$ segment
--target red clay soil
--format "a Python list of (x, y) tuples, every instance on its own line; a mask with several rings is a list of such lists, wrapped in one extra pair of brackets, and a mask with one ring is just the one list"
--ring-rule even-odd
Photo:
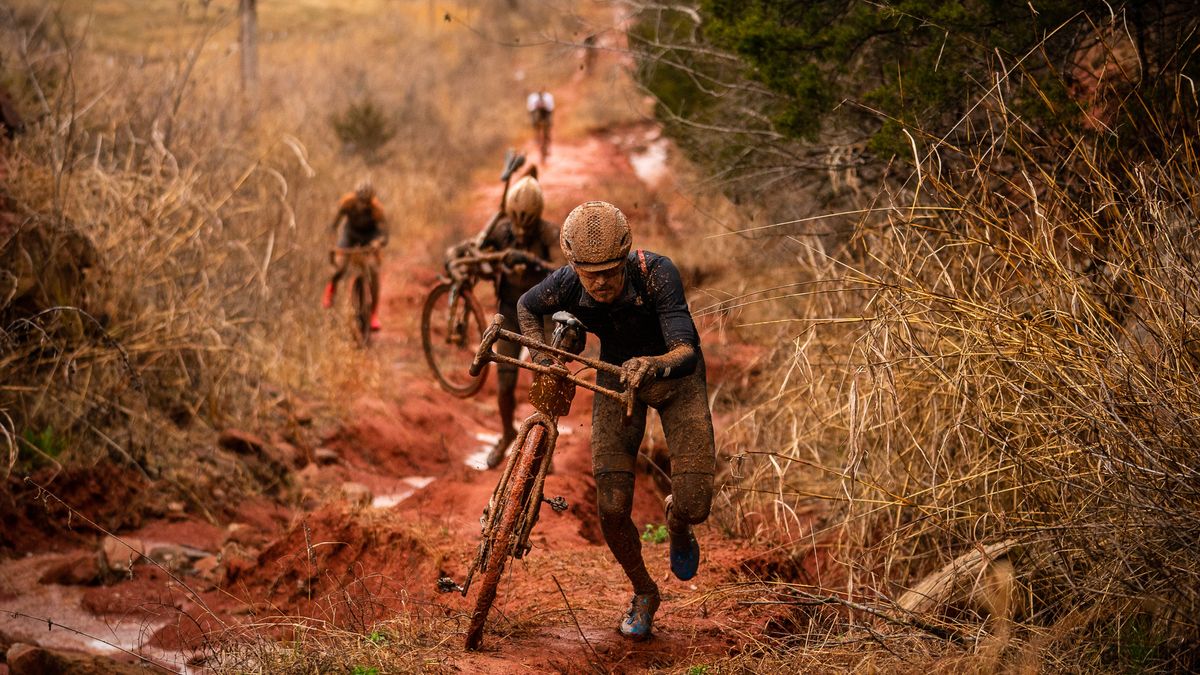
[[(228, 627), (273, 617), (310, 617), (345, 629), (367, 631), (378, 621), (416, 610), (444, 621), (447, 645), (459, 645), (475, 598), (435, 593), (435, 580), (444, 575), (461, 581), (477, 544), (480, 515), (498, 476), (466, 464), (491, 442), (476, 436), (495, 432), (495, 377), (475, 399), (458, 400), (438, 390), (420, 355), (416, 309), (441, 264), (421, 251), (393, 246), (386, 260), (382, 317), (385, 327), (372, 348), (389, 377), (391, 395), (386, 400), (364, 396), (349, 401), (345, 418), (355, 422), (326, 439), (341, 459), (326, 466), (310, 465), (293, 478), (307, 496), (299, 507), (261, 500), (244, 504), (227, 529), (194, 519), (138, 521), (140, 477), (129, 475), (74, 476), (61, 494), (79, 510), (142, 541), (179, 543), (221, 556), (212, 574), (175, 577), (147, 565), (135, 566), (131, 579), (62, 596), (64, 616), (104, 615), (108, 620), (141, 621), (147, 629), (134, 647), (176, 668)], [(591, 395), (581, 390), (570, 414), (562, 419), (554, 473), (547, 480), (545, 494), (565, 497), (571, 506), (563, 515), (545, 509), (532, 536), (533, 552), (508, 566), (480, 653), (442, 649), (439, 663), (466, 672), (585, 672), (595, 660), (616, 672), (704, 664), (737, 649), (747, 635), (761, 635), (779, 611), (736, 605), (715, 593), (726, 583), (747, 577), (769, 577), (804, 569), (805, 563), (755, 551), (709, 524), (696, 529), (703, 550), (699, 577), (684, 583), (669, 576), (666, 543), (645, 543), (646, 562), (664, 594), (652, 641), (629, 643), (615, 629), (630, 599), (629, 585), (600, 538), (588, 447)], [(572, 206), (605, 190), (632, 196), (641, 208), (654, 200), (611, 135), (598, 134), (573, 143), (557, 143), (542, 176), (549, 218), (560, 220)], [(33, 518), (29, 501), (0, 507), (4, 522), (0, 546), (8, 551), (75, 550), (83, 540), (93, 547), (96, 535), (83, 529), (65, 541), (52, 526), (60, 517)], [(705, 352), (712, 380), (732, 391), (748, 387), (756, 372), (759, 350), (728, 343), (705, 330)], [(664, 522), (662, 496), (647, 465), (639, 476), (633, 515), (638, 528)], [(497, 184), (479, 189), (472, 218), (482, 224), (498, 200)], [(366, 485), (378, 506), (350, 504), (340, 494), (345, 480)], [(25, 623), (0, 616), (0, 630), (26, 640), (48, 640)], [(0, 585), (0, 595), (21, 596), (23, 588)], [(522, 376), (519, 396), (523, 401), (528, 377)], [(522, 403), (518, 416), (532, 412)]]

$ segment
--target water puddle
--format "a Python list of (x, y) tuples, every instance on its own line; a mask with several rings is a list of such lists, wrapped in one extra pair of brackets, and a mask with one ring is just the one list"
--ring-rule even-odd
[(631, 151), (628, 156), (633, 169), (640, 180), (651, 188), (657, 187), (668, 176), (668, 169), (667, 165), (669, 142), (664, 136), (649, 142), (643, 149)]
[(487, 457), (495, 443), (500, 439), (500, 433), (484, 432), (476, 432), (475, 438), (482, 443), (477, 450), (466, 457), (464, 463), (471, 468), (480, 471), (487, 471)]
[[(487, 471), (486, 459), (495, 443), (500, 439), (500, 433), (482, 432), (475, 432), (475, 439), (481, 442), (481, 444), (476, 451), (467, 456), (463, 461), (467, 466), (478, 471)], [(564, 426), (560, 421), (559, 430), (559, 435), (563, 436), (574, 434), (574, 428), (570, 426)]]
[(405, 487), (398, 492), (374, 496), (371, 507), (383, 509), (394, 507), (409, 497), (417, 491), (427, 486), (436, 479), (433, 477), (406, 477), (399, 480)]

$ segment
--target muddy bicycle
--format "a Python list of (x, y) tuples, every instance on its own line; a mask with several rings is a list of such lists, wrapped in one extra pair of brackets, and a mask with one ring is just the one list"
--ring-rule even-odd
[(464, 399), (477, 393), (486, 381), (487, 369), (482, 369), (477, 373), (468, 372), (475, 356), (475, 347), (483, 337), (485, 329), (483, 309), (472, 291), (481, 280), (492, 280), (505, 270), (504, 261), (509, 251), (483, 252), (475, 250), (446, 261), (445, 274), (426, 296), (421, 313), (421, 338), (425, 359), (439, 385), (450, 394)]
[[(474, 347), (482, 337), (485, 327), (482, 309), (473, 292), (474, 287), (483, 279), (496, 281), (498, 275), (508, 271), (503, 262), (509, 251), (482, 252), (476, 243), (455, 246), (445, 262), (445, 273), (427, 295), (421, 312), (421, 337), (425, 359), (439, 385), (455, 397), (468, 398), (478, 392), (486, 380), (487, 370), (467, 374), (475, 355)], [(487, 227), (488, 232), (505, 211), (508, 188), (513, 175), (525, 162), (525, 156), (510, 150), (505, 155), (504, 168), (500, 176), (503, 186), (498, 213)]]
[[(509, 457), (494, 491), (483, 512), (480, 544), (462, 585), (446, 577), (437, 580), (440, 592), (458, 591), (466, 595), (476, 572), (483, 574), (465, 643), (466, 650), (475, 650), (481, 645), (486, 618), (496, 597), (499, 583), (508, 558), (521, 559), (531, 550), (530, 534), (538, 519), (542, 504), (546, 503), (559, 514), (569, 507), (563, 497), (545, 499), (543, 492), (546, 477), (550, 469), (558, 435), (557, 419), (569, 411), (577, 385), (624, 402), (628, 414), (633, 413), (634, 389), (619, 391), (603, 387), (580, 377), (580, 373), (590, 368), (620, 376), (620, 367), (580, 355), (586, 340), (586, 327), (570, 313), (559, 311), (553, 317), (555, 325), (550, 346), (502, 328), (503, 317), (497, 315), (484, 336), (471, 366), (471, 372), (479, 372), (488, 362), (509, 363), (536, 373), (528, 398), (537, 410), (522, 423), (513, 447), (518, 448)], [(499, 339), (511, 341), (554, 359), (553, 365), (523, 361), (496, 353), (492, 348)], [(573, 373), (566, 367), (571, 361), (583, 366)]]
[(375, 301), (374, 290), (377, 286), (377, 276), (379, 272), (379, 248), (370, 245), (354, 247), (334, 247), (330, 253), (331, 260), (338, 255), (346, 256), (346, 268), (350, 281), (350, 302), (352, 310), (350, 323), (355, 340), (360, 345), (365, 347), (369, 345), (372, 332), (371, 319)]

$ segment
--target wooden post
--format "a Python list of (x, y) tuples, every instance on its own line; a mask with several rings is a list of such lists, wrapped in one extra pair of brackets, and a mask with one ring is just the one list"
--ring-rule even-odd
[(257, 48), (257, 15), (256, 6), (257, 0), (239, 0), (240, 34), (241, 66), (241, 73), (242, 91), (251, 98), (257, 94), (258, 61)]

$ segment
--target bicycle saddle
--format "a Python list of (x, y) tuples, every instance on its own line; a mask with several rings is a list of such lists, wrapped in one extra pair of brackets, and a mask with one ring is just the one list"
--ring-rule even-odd
[(552, 340), (552, 344), (559, 348), (574, 354), (579, 354), (583, 349), (586, 343), (586, 327), (580, 320), (570, 313), (565, 311), (559, 311), (553, 314), (552, 318), (556, 324)]
[(588, 330), (579, 319), (569, 312), (565, 311), (559, 311), (552, 314), (552, 319), (558, 324), (585, 332)]

